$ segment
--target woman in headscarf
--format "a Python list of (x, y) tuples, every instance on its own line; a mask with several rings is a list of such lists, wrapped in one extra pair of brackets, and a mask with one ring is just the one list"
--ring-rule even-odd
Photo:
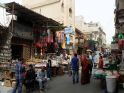
[(90, 69), (88, 60), (86, 55), (82, 55), (80, 59), (82, 68), (81, 73), (81, 83), (82, 85), (90, 83)]

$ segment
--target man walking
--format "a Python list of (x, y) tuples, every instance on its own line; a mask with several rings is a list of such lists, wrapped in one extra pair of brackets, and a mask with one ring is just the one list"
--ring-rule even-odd
[(23, 65), (24, 61), (24, 59), (19, 59), (18, 63), (16, 64), (15, 71), (16, 81), (16, 85), (12, 93), (16, 93), (16, 90), (18, 90), (18, 93), (22, 93), (22, 88), (24, 76), (25, 68)]
[(74, 84), (79, 82), (79, 59), (77, 58), (77, 54), (74, 54), (74, 56), (71, 61), (72, 71), (73, 83)]

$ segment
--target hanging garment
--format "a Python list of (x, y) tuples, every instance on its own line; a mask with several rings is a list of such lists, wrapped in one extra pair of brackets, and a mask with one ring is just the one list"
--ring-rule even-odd
[(69, 34), (66, 34), (66, 43), (69, 44), (70, 44), (70, 38)]

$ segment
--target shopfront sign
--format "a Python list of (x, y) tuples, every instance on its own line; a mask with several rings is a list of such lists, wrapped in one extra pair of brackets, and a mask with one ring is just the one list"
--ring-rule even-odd
[(67, 34), (73, 33), (73, 29), (70, 27), (68, 27), (64, 29), (64, 33)]

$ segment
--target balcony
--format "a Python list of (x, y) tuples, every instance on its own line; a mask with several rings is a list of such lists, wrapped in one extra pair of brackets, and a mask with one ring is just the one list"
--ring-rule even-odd
[(117, 5), (119, 10), (124, 9), (124, 0), (118, 0), (118, 1)]
[(116, 24), (124, 24), (124, 9), (122, 9), (117, 11), (116, 12), (116, 16), (115, 20)]

